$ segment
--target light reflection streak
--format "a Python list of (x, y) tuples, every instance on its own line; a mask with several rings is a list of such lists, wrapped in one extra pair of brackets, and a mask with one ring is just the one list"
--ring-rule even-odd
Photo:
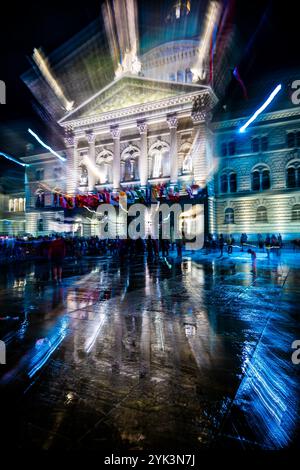
[(54, 329), (54, 332), (47, 337), (42, 339), (44, 340), (40, 343), (36, 343), (36, 347), (40, 347), (38, 351), (33, 357), (30, 362), (28, 376), (31, 378), (42, 368), (51, 356), (57, 349), (67, 335), (68, 327), (69, 322), (67, 317), (63, 317), (59, 323)]
[(247, 421), (255, 433), (259, 435), (258, 440), (267, 448), (275, 449), (287, 447), (292, 437), (296, 425), (298, 400), (297, 389), (298, 386), (296, 378), (292, 373), (291, 369), (293, 365), (291, 361), (282, 359), (282, 352), (290, 349), (291, 342), (290, 335), (274, 329), (271, 331), (266, 331), (264, 335), (267, 336), (267, 342), (262, 338), (251, 360), (247, 360), (247, 366), (246, 375), (235, 398), (236, 405), (241, 407), (248, 417)]
[(88, 338), (85, 345), (85, 349), (86, 353), (89, 353), (92, 349), (97, 339), (97, 338), (102, 330), (106, 319), (106, 314), (102, 313), (101, 315), (100, 313), (100, 319), (99, 324), (98, 324), (90, 338)]

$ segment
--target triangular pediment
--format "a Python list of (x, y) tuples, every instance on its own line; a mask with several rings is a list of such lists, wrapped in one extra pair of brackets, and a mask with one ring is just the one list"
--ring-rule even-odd
[(118, 110), (148, 103), (160, 101), (166, 99), (183, 94), (191, 93), (204, 88), (200, 85), (153, 80), (139, 77), (125, 76), (116, 80), (64, 117), (60, 122), (66, 122), (78, 119), (91, 117), (98, 114), (107, 113)]

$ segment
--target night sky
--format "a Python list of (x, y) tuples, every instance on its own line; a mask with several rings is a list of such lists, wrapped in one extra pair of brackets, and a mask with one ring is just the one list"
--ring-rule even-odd
[[(7, 90), (7, 105), (0, 105), (0, 122), (1, 126), (0, 143), (0, 150), (20, 157), (28, 139), (26, 131), (28, 124), (43, 135), (43, 122), (33, 109), (34, 99), (19, 77), (30, 67), (29, 59), (34, 47), (42, 47), (47, 54), (56, 49), (97, 18), (101, 27), (101, 1), (87, 0), (80, 2), (72, 2), (65, 0), (46, 0), (42, 2), (7, 2), (5, 6), (5, 14), (1, 19), (1, 56), (0, 79), (5, 81)], [(244, 43), (243, 59), (239, 65), (240, 71), (247, 86), (251, 98), (252, 89), (251, 85), (259, 78), (275, 72), (298, 67), (299, 59), (298, 14), (293, 2), (287, 2), (267, 0), (237, 0), (235, 12), (236, 24), (241, 38)], [(139, 0), (140, 20), (140, 31), (146, 31), (166, 13), (172, 4), (172, 0), (162, 1)], [(229, 88), (225, 101), (237, 101), (241, 99), (241, 89), (234, 80)], [(0, 176), (16, 168), (1, 159), (0, 164)]]

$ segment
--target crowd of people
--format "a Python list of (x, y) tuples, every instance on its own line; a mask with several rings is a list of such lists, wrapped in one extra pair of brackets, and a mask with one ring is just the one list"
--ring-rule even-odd
[(178, 256), (181, 256), (184, 243), (181, 239), (173, 243), (169, 240), (158, 240), (154, 239), (149, 235), (146, 240), (139, 238), (135, 240), (129, 239), (101, 239), (97, 236), (85, 237), (79, 237), (54, 235), (54, 236), (27, 237), (23, 238), (19, 237), (0, 237), (0, 263), (3, 263), (26, 260), (49, 260), (55, 263), (59, 264), (65, 257), (78, 259), (87, 256), (100, 256), (105, 254), (122, 257), (127, 256), (133, 256), (146, 253), (148, 257), (168, 256), (171, 250), (176, 250)]
[[(266, 253), (269, 258), (271, 252), (273, 252), (280, 256), (281, 250), (283, 247), (283, 240), (281, 234), (273, 235), (267, 234), (264, 239), (261, 233), (257, 234), (257, 240), (249, 242), (247, 233), (242, 233), (239, 240), (235, 240), (234, 236), (230, 234), (230, 235), (225, 237), (221, 233), (218, 237), (210, 234), (205, 237), (204, 248), (207, 254), (218, 251), (219, 250), (221, 256), (223, 256), (225, 248), (229, 255), (233, 253), (233, 249), (235, 248), (243, 252), (252, 248), (256, 248), (263, 252), (267, 252)], [(295, 242), (296, 240), (292, 241), (292, 245), (296, 248)]]
[[(86, 237), (54, 235), (50, 236), (28, 237), (0, 237), (0, 263), (3, 263), (26, 260), (35, 260), (55, 258), (64, 259), (65, 257), (72, 258), (81, 258), (87, 256), (99, 256), (107, 254), (114, 256), (124, 257), (147, 253), (148, 257), (167, 257), (171, 251), (177, 252), (177, 256), (182, 256), (182, 251), (185, 245), (184, 240), (178, 240), (173, 242), (169, 240), (160, 240), (152, 239), (150, 235), (144, 240), (140, 238), (136, 240), (128, 239), (101, 239), (96, 236)], [(226, 251), (230, 256), (235, 251), (246, 251), (253, 248), (266, 253), (269, 258), (271, 253), (279, 255), (283, 246), (283, 240), (280, 234), (268, 234), (264, 237), (258, 233), (256, 241), (249, 241), (246, 233), (242, 233), (237, 241), (233, 235), (225, 236), (221, 234), (217, 236), (210, 234), (205, 237), (204, 246), (204, 253), (208, 254), (213, 253), (219, 253), (221, 258)], [(291, 243), (295, 249), (300, 247), (300, 240), (296, 239)], [(55, 255), (60, 245), (63, 246), (57, 256)]]

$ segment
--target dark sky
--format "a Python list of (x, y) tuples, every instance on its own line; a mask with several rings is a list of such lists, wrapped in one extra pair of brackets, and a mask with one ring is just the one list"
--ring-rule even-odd
[[(0, 150), (9, 153), (13, 146), (12, 139), (26, 143), (27, 136), (25, 131), (28, 123), (43, 134), (43, 124), (36, 115), (32, 108), (33, 97), (20, 79), (20, 75), (28, 69), (30, 57), (34, 47), (42, 47), (45, 52), (49, 53), (65, 42), (98, 17), (100, 23), (101, 1), (87, 0), (83, 2), (72, 2), (65, 0), (53, 0), (17, 2), (12, 0), (5, 5), (5, 15), (1, 15), (0, 42), (1, 46), (0, 79), (5, 81), (7, 89), (7, 105), (0, 105)], [(251, 94), (251, 83), (268, 73), (299, 66), (299, 55), (298, 14), (293, 2), (265, 0), (236, 0), (236, 24), (242, 38), (247, 45), (243, 53), (244, 58), (240, 65), (240, 70)], [(153, 22), (158, 21), (162, 12), (168, 9), (173, 0), (139, 0), (139, 9), (143, 12), (140, 17), (143, 28), (150, 27)], [(241, 90), (234, 82), (229, 89), (228, 99), (241, 99)], [(1, 159), (0, 164), (0, 176), (9, 166)]]

